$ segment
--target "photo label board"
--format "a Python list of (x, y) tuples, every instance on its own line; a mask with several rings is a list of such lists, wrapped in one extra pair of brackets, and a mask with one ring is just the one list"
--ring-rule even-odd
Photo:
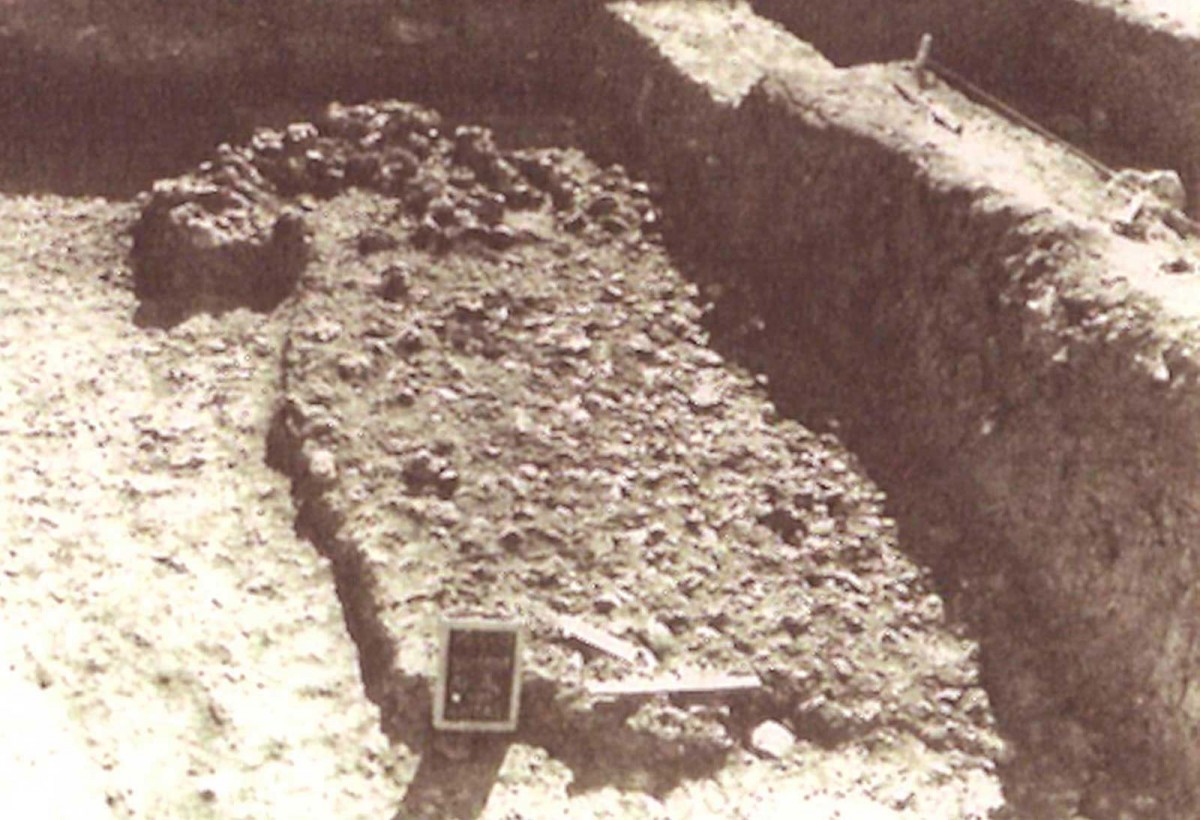
[(505, 620), (442, 618), (439, 623), (440, 656), (434, 704), (433, 725), (439, 731), (489, 732), (513, 732), (517, 726), (520, 693), (523, 629), (520, 622)]

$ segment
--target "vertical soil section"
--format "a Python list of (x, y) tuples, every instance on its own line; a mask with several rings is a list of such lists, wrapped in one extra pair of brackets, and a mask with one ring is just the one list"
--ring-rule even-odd
[(467, 107), (515, 114), (574, 107), (579, 79), (586, 70), (570, 42), (592, 5), (561, 0), (521, 0), (500, 5), (473, 0), (426, 1), (398, 4), (377, 0), (331, 4), (306, 0), (277, 0), (250, 3), (166, 4), (130, 0), (115, 4), (19, 3), (0, 8), (0, 181), (7, 190), (132, 197), (159, 178), (178, 175), (195, 166), (219, 141), (242, 142), (254, 126), (283, 126), (293, 119), (308, 119), (332, 98), (348, 103), (389, 96), (436, 104), (443, 109)]
[[(693, 236), (719, 237), (702, 246), (707, 257), (729, 260), (731, 297), (755, 304), (770, 346), (781, 352), (817, 344), (841, 394), (830, 403), (861, 429), (887, 430), (898, 463), (923, 465), (915, 475), (940, 475), (971, 526), (1003, 534), (1004, 559), (1043, 607), (1044, 628), (1080, 714), (1124, 749), (1114, 767), (1196, 783), (1200, 692), (1195, 589), (1196, 451), (1190, 446), (1198, 402), (1195, 321), (1188, 315), (1167, 321), (1161, 305), (1129, 287), (1162, 291), (1166, 257), (1187, 247), (1165, 249), (1113, 239), (1105, 229), (1103, 191), (1086, 171), (1047, 145), (1035, 144), (946, 89), (936, 98), (958, 117), (980, 123), (964, 137), (929, 124), (894, 91), (911, 77), (887, 66), (837, 71), (815, 55), (766, 65), (756, 81), (721, 71), (718, 59), (775, 36), (762, 23), (689, 28), (690, 40), (675, 35), (689, 14), (678, 4), (616, 4), (593, 38), (608, 122), (637, 125), (623, 131), (627, 153), (669, 185), (675, 215)], [(786, 381), (788, 353), (774, 355), (777, 380)], [(781, 390), (799, 404), (806, 388), (796, 384)], [(998, 156), (1022, 155), (1022, 166), (1005, 168)]]

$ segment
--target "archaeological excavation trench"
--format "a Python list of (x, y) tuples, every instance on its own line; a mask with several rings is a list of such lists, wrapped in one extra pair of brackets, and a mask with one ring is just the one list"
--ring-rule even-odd
[[(1057, 2), (1050, 23), (1020, 2), (968, 16), (954, 3), (917, 3), (898, 25), (874, 6), (777, 2), (748, 5), (682, 2), (454, 4), (415, 17), (403, 49), (306, 62), (301, 39), (237, 84), (215, 69), (186, 87), (239, 97), (240, 112), (185, 146), (127, 162), (147, 174), (129, 251), (139, 326), (171, 330), (202, 314), (284, 316), (276, 412), (264, 447), (267, 461), (290, 479), (298, 529), (330, 563), (365, 689), (391, 742), (421, 754), (397, 816), (476, 816), (487, 809), (508, 744), (543, 749), (569, 772), (570, 795), (643, 791), (669, 808), (696, 781), (721, 783), (767, 723), (783, 727), (797, 745), (778, 764), (796, 782), (854, 750), (877, 775), (837, 786), (901, 816), (1187, 816), (1200, 790), (1200, 671), (1195, 432), (1200, 404), (1200, 247), (1164, 200), (1115, 186), (1079, 156), (1017, 124), (935, 73), (918, 78), (905, 62), (922, 32), (934, 32), (938, 61), (1034, 114), (1069, 114), (1091, 129), (1080, 144), (1110, 164), (1177, 170), (1196, 201), (1195, 101), (1145, 88), (1166, 67), (1195, 66), (1200, 50), (1185, 34), (1130, 24), (1098, 3)], [(512, 740), (447, 745), (427, 725), (437, 613), (520, 616), (531, 630), (522, 725)], [(596, 699), (588, 685), (693, 671), (759, 675), (758, 692), (716, 699)], [(642, 648), (632, 665), (563, 639), (561, 617), (581, 618)], [(1078, 50), (1110, 25), (1129, 48)], [(280, 87), (293, 98), (271, 110)]]
[(1195, 140), (1196, 116), (1200, 109), (1200, 29), (1189, 9), (1172, 2), (1095, 2), (1022, 0), (984, 5), (946, 0), (924, 0), (907, 4), (903, 14), (896, 14), (889, 4), (868, 0), (845, 3), (759, 0), (753, 4), (758, 13), (780, 22), (840, 66), (913, 58), (922, 33), (932, 34), (938, 63), (1036, 118), (1053, 131), (1118, 167), (1171, 168), (1184, 178), (1193, 209), (1200, 198), (1200, 153)]

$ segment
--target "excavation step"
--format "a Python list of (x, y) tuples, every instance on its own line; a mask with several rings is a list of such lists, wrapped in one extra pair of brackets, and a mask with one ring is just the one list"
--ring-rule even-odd
[[(129, 109), (156, 123), (161, 99), (209, 105), (250, 70), (263, 70), (255, 93), (292, 78), (306, 89), (354, 88), (368, 76), (411, 89), (425, 82), (548, 101), (547, 77), (594, 113), (588, 140), (665, 182), (666, 200), (639, 196), (622, 212), (601, 181), (585, 203), (547, 186), (543, 168), (516, 168), (541, 193), (525, 207), (507, 208), (494, 233), (469, 230), (497, 202), (408, 207), (430, 224), (389, 223), (393, 206), (370, 196), (337, 218), (357, 226), (345, 240), (358, 253), (399, 262), (378, 273), (380, 295), (396, 312), (423, 301), (421, 256), (409, 258), (411, 240), (432, 252), (496, 253), (538, 267), (555, 264), (543, 252), (561, 228), (587, 246), (610, 235), (632, 247), (666, 223), (678, 251), (694, 244), (725, 268), (707, 290), (731, 358), (768, 372), (781, 405), (802, 406), (815, 382), (797, 350), (822, 350), (824, 379), (850, 428), (880, 431), (903, 482), (943, 500), (960, 527), (941, 537), (946, 565), (997, 562), (997, 586), (1028, 588), (1028, 644), (1043, 645), (1090, 734), (1079, 746), (1106, 756), (1151, 786), (1166, 775), (1196, 785), (1199, 709), (1194, 544), (1196, 357), (1196, 252), (1183, 223), (1141, 206), (1082, 162), (936, 80), (923, 83), (902, 64), (838, 70), (815, 50), (736, 4), (657, 3), (547, 3), (443, 5), (424, 19), (408, 13), (373, 18), (370, 2), (308, 20), (285, 14), (267, 22), (282, 57), (257, 64), (260, 21), (250, 20), (218, 50), (163, 19), (155, 37), (124, 39), (119, 26), (69, 26), (69, 16), (17, 14), (6, 33), (14, 118), (35, 122), (33, 139), (7, 155), (9, 173), (56, 166), (40, 150), (66, 138), (32, 114), (48, 99), (90, 122), (120, 123)], [(1185, 89), (1195, 67), (1193, 35), (1173, 36), (1129, 21), (1153, 4), (1062, 2), (995, 6), (928, 3), (890, 30), (906, 63), (922, 33), (934, 33), (934, 58), (962, 68), (954, 53), (978, 54), (983, 87), (1048, 88), (1085, 132), (1105, 128), (1118, 137), (1102, 154), (1177, 172), (1194, 189), (1194, 104)], [(416, 652), (397, 668), (418, 670), (425, 650), (390, 639), (366, 586), (365, 552), (325, 540), (377, 696), (384, 679), (417, 703), (428, 682), (422, 673), (377, 674), (392, 663), (389, 646)], [(401, 448), (403, 496), (417, 489), (434, 499), (418, 513), (451, 534), (462, 522), (437, 520), (464, 482), (454, 455), (429, 445), (419, 454)], [(282, 414), (275, 438), (279, 459), (326, 490), (345, 480), (336, 448), (319, 448), (290, 463), (304, 432), (316, 400)], [(619, 634), (664, 657), (686, 656), (689, 626), (640, 615)], [(854, 3), (827, 10), (809, 3), (846, 43), (878, 36), (876, 5)], [(727, 412), (729, 381), (706, 376), (682, 390), (688, 411), (710, 423)], [(832, 525), (772, 507), (760, 523), (784, 539), (819, 537)], [(581, 728), (566, 717), (591, 711), (559, 707), (557, 674), (527, 690), (565, 732)], [(590, 359), (606, 353), (588, 326), (546, 343), (562, 357)], [(309, 289), (290, 274), (265, 308), (308, 299)], [(493, 304), (472, 301), (445, 326), (493, 321)], [(557, 543), (515, 525), (500, 536), (512, 549)], [(596, 614), (625, 613), (631, 602), (600, 591), (591, 606)], [(872, 587), (848, 571), (807, 580), (862, 591)], [(405, 375), (395, 394), (400, 407), (418, 404), (421, 380)], [(433, 324), (401, 333), (405, 356), (418, 355)], [(636, 521), (643, 571), (661, 534)], [(661, 732), (639, 730), (622, 738), (645, 741), (643, 758), (661, 752)], [(28, 82), (54, 56), (69, 57), (44, 87)], [(64, 167), (92, 169), (98, 143), (84, 141), (83, 162), (53, 158)], [(1019, 47), (990, 49), (957, 34), (967, 29)], [(341, 208), (351, 194), (339, 187), (310, 211)], [(153, 90), (119, 109), (110, 88)], [(364, 359), (337, 360), (337, 379), (356, 378)], [(600, 303), (620, 302), (626, 286), (606, 279)], [(171, 469), (192, 469), (205, 455), (180, 451)], [(672, 712), (702, 743), (722, 738)], [(463, 168), (443, 181), (460, 192), (474, 184)], [(536, 434), (541, 416), (526, 410), (513, 424)], [(164, 99), (156, 92), (167, 75), (183, 78)], [(623, 254), (601, 271), (601, 280), (628, 266)], [(338, 339), (334, 324), (316, 322), (316, 336)], [(717, 720), (729, 737), (752, 724)], [(770, 701), (749, 718), (780, 717)], [(317, 21), (340, 38), (305, 34)], [(325, 522), (327, 508), (315, 505), (307, 523)], [(950, 8), (953, 32), (934, 24)], [(310, 272), (310, 285), (330, 282), (328, 273)], [(588, 726), (612, 728), (607, 714)]]

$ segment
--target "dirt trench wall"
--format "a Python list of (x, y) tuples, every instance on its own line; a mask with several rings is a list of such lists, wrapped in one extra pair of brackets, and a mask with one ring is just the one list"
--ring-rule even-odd
[(575, 106), (579, 50), (567, 46), (588, 4), (561, 0), (512, 0), (503, 4), (478, 0), (441, 0), (398, 4), (382, 0), (340, 3), (285, 1), (267, 4), (155, 4), (151, 10), (131, 4), (50, 4), (39, 14), (31, 3), (16, 10), (0, 8), (0, 123), (6, 137), (0, 145), (0, 175), (9, 187), (132, 196), (158, 178), (175, 176), (198, 163), (217, 142), (243, 142), (254, 127), (310, 118), (333, 98), (347, 103), (390, 97), (426, 102), (446, 111), (493, 109), (515, 114)]
[(1197, 451), (1200, 386), (1195, 323), (1167, 332), (1158, 306), (1117, 283), (1128, 264), (1095, 249), (1106, 241), (1090, 227), (1018, 195), (1001, 176), (983, 177), (929, 145), (927, 124), (904, 110), (886, 69), (837, 70), (813, 51), (780, 49), (739, 78), (723, 75), (717, 66), (732, 54), (766, 53), (746, 42), (775, 43), (775, 34), (752, 20), (713, 26), (688, 45), (669, 35), (689, 12), (677, 4), (618, 4), (595, 22), (597, 98), (607, 101), (611, 132), (643, 168), (666, 182), (674, 212), (686, 211), (693, 233), (715, 237), (708, 253), (740, 260), (744, 279), (730, 284), (757, 294), (777, 345), (818, 345), (866, 420), (892, 431), (900, 454), (940, 472), (957, 490), (963, 506), (1003, 533), (1023, 580), (1046, 604), (1044, 616), (1068, 685), (1078, 690), (1093, 724), (1113, 732), (1131, 767), (1200, 785), (1200, 598), (1196, 583), (1200, 562), (1194, 536), (1200, 521)]
[(936, 59), (952, 66), (971, 66), (979, 76), (995, 82), (1012, 83), (1034, 80), (1036, 73), (1026, 65), (1032, 49), (1035, 0), (1008, 0), (1002, 3), (979, 4), (960, 0), (920, 0), (899, 6), (873, 0), (846, 0), (842, 2), (799, 2), (795, 0), (754, 0), (753, 6), (762, 16), (779, 21), (797, 36), (814, 45), (839, 66), (914, 58), (922, 33), (933, 35)]
[(755, 8), (818, 47), (839, 65), (913, 58), (922, 32), (934, 35), (934, 58), (1050, 126), (1054, 132), (1096, 153), (1113, 165), (1175, 169), (1184, 178), (1193, 215), (1200, 200), (1200, 26), (1150, 16), (1150, 12), (1104, 0), (1009, 0), (997, 3), (979, 3), (968, 0), (920, 0), (899, 5), (882, 0), (815, 2), (795, 0), (754, 0)]
[(43, 16), (30, 11), (0, 17), (0, 90), (0, 116), (59, 117), (77, 128), (106, 115), (161, 116), (164, 110), (200, 109), (208, 113), (230, 105), (263, 104), (282, 98), (296, 100), (335, 98), (348, 102), (382, 96), (483, 98), (496, 93), (518, 98), (527, 93), (550, 95), (570, 86), (572, 49), (546, 49), (548, 42), (565, 38), (584, 5), (558, 0), (513, 0), (502, 5), (471, 0), (422, 0), (401, 4), (378, 0), (334, 4), (285, 0), (271, 3), (143, 8), (120, 4), (70, 11), (52, 7)]

